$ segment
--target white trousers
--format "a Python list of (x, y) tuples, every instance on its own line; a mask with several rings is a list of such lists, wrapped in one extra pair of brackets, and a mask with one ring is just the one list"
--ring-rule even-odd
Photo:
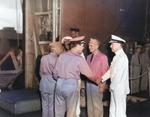
[(126, 94), (120, 94), (116, 91), (117, 92), (114, 91), (112, 92), (111, 93), (110, 107), (109, 112), (109, 117), (126, 117)]

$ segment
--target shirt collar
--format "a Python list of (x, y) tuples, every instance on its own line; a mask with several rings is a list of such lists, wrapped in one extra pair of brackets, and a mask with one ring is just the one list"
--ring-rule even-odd
[(100, 51), (98, 51), (98, 53), (92, 55), (96, 56), (100, 54)]
[(117, 55), (118, 55), (123, 52), (123, 49), (121, 49), (116, 52), (114, 53)]
[(58, 55), (52, 52), (49, 54), (52, 55), (52, 56), (57, 57)]
[(134, 54), (138, 55), (140, 53), (137, 52)]

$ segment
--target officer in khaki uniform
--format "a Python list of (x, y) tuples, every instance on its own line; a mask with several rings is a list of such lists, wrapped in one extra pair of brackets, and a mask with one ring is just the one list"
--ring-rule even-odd
[[(147, 70), (147, 67), (150, 67), (150, 53), (149, 55), (150, 51), (150, 45), (149, 44), (145, 44), (147, 45), (144, 45), (145, 52), (143, 53), (142, 54), (141, 66), (142, 68), (142, 73), (143, 75), (146, 71), (147, 73), (148, 68)], [(146, 75), (142, 76), (141, 81), (141, 86), (140, 84), (141, 88), (140, 86), (140, 91), (148, 92), (148, 86), (149, 82), (148, 84), (149, 80), (148, 82), (149, 78), (148, 80), (148, 74), (144, 74)]]
[[(131, 72), (130, 76), (133, 78), (140, 76), (141, 70), (141, 66), (142, 60), (141, 62), (142, 58), (141, 60), (141, 54), (140, 54), (142, 46), (141, 45), (137, 45), (135, 49), (135, 54), (133, 54), (130, 62), (131, 64), (131, 70), (130, 74)], [(139, 89), (140, 81), (139, 79), (134, 79), (136, 80), (131, 80), (131, 94), (134, 93), (139, 93)]]
[(122, 47), (125, 42), (123, 39), (114, 35), (112, 35), (109, 43), (111, 43), (111, 45), (110, 47), (115, 54), (115, 55), (111, 63), (110, 68), (102, 77), (103, 80), (101, 81), (102, 83), (106, 81), (106, 80), (110, 78), (111, 80), (110, 89), (111, 95), (110, 106), (109, 113), (109, 117), (126, 117), (126, 99), (127, 93), (128, 95), (130, 91), (129, 86), (129, 80), (128, 63), (128, 59), (122, 48)]

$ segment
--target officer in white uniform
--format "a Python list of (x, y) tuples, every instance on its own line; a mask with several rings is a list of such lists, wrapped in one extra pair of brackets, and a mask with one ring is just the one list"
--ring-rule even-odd
[(109, 117), (126, 117), (126, 99), (127, 93), (128, 95), (130, 91), (129, 86), (129, 80), (128, 63), (128, 59), (122, 48), (122, 47), (125, 42), (123, 39), (114, 35), (111, 36), (111, 41), (108, 43), (111, 43), (111, 45), (110, 47), (115, 54), (115, 55), (111, 63), (110, 68), (102, 77), (103, 80), (101, 81), (102, 83), (106, 81), (106, 80), (110, 78), (111, 80), (110, 89), (111, 95), (110, 106), (109, 113)]

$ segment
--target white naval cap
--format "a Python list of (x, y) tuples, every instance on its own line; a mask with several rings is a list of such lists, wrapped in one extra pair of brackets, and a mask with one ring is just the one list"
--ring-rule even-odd
[(111, 41), (110, 39), (109, 43), (124, 43), (127, 42), (123, 39), (117, 36), (113, 35), (111, 35)]
[[(70, 41), (69, 40), (74, 39), (70, 36), (66, 36), (62, 38), (62, 44), (66, 43), (64, 42), (68, 42)], [(65, 41), (67, 40), (68, 40), (69, 41)]]

